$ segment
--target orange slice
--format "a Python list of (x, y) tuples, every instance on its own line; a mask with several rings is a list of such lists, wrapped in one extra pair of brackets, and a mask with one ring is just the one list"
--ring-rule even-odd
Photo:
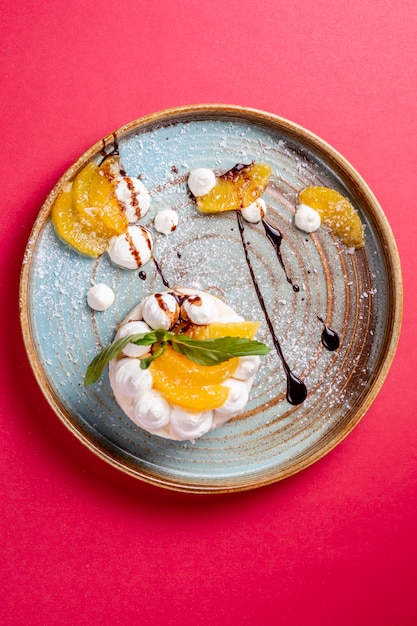
[(268, 184), (272, 170), (271, 166), (263, 163), (255, 163), (247, 169), (243, 169), (237, 181), (237, 185), (240, 197), (241, 208), (247, 207), (260, 197)]
[[(223, 405), (228, 396), (229, 390), (228, 388), (219, 384), (190, 386), (185, 386), (173, 383), (171, 377), (162, 371), (154, 368), (152, 370), (154, 388), (161, 392), (167, 400), (174, 404), (189, 410), (201, 411), (212, 410), (218, 408)], [(158, 359), (151, 364), (152, 365), (156, 364)]]
[(104, 253), (108, 244), (108, 240), (89, 230), (82, 224), (74, 207), (73, 200), (72, 183), (68, 183), (63, 189), (56, 199), (51, 212), (51, 216), (57, 235), (68, 244), (82, 254), (93, 257), (96, 257)]
[(197, 207), (201, 213), (214, 213), (233, 210), (239, 210), (248, 206), (260, 197), (268, 185), (272, 169), (270, 165), (259, 163), (255, 163), (250, 165), (236, 166), (221, 176), (216, 178), (216, 183), (212, 190), (207, 194), (196, 198)]
[(73, 183), (73, 201), (75, 212), (81, 222), (92, 230), (94, 229), (96, 220), (95, 211), (92, 207), (90, 200), (90, 196), (89, 192), (92, 178), (97, 169), (97, 165), (93, 162), (89, 162), (76, 176)]
[(92, 176), (89, 193), (89, 200), (95, 211), (96, 220), (104, 230), (107, 230), (109, 238), (127, 231), (128, 223), (126, 216), (117, 199), (114, 186), (105, 173), (101, 166)]
[(238, 364), (238, 358), (233, 358), (218, 364), (209, 366), (201, 365), (193, 362), (185, 356), (178, 353), (168, 346), (166, 352), (156, 360), (151, 363), (150, 368), (151, 372), (159, 371), (170, 379), (170, 383), (186, 386), (200, 386), (219, 384), (231, 376), (236, 369)]
[(232, 181), (221, 178), (218, 178), (214, 187), (208, 194), (196, 198), (197, 206), (200, 212), (205, 213), (222, 212), (234, 210), (238, 210), (240, 207), (240, 201), (238, 191)]
[[(238, 366), (238, 358), (233, 358), (217, 365), (207, 366), (197, 364), (186, 357), (176, 352), (169, 345), (164, 354), (151, 363), (150, 368), (155, 388), (161, 392), (167, 400), (177, 405), (190, 410), (209, 410), (218, 408), (223, 405), (227, 398), (229, 391), (228, 387), (222, 386), (221, 383), (231, 376)], [(229, 336), (249, 338), (253, 338), (259, 328), (260, 322), (242, 321), (243, 322), (220, 323), (214, 323), (204, 326), (191, 325), (186, 334), (196, 339), (205, 339)]]
[(307, 188), (300, 192), (298, 198), (299, 204), (304, 204), (312, 208), (318, 212), (324, 224), (330, 228), (340, 240), (349, 247), (356, 248), (360, 248), (364, 246), (364, 241), (363, 226), (357, 212), (349, 201), (342, 195), (333, 189), (317, 186)]
[(194, 325), (189, 328), (187, 332), (188, 335), (195, 339), (202, 340), (211, 338), (230, 337), (239, 337), (253, 339), (258, 331), (261, 322), (253, 321), (240, 321), (238, 322), (221, 323), (217, 322), (202, 326)]

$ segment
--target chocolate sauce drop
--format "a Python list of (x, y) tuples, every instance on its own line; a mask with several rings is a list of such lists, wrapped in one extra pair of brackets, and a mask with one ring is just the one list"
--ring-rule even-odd
[(297, 377), (291, 370), (283, 354), (279, 341), (277, 337), (271, 320), (267, 311), (265, 303), (250, 260), (248, 250), (244, 236), (244, 228), (240, 212), (237, 212), (237, 220), (241, 239), (245, 255), (247, 265), (251, 276), (252, 282), (265, 318), (269, 330), (272, 338), (273, 343), (281, 362), (286, 375), (287, 386), (286, 395), (287, 400), (290, 404), (295, 405), (301, 404), (307, 397), (307, 388), (304, 382)]
[(287, 399), (290, 404), (294, 405), (298, 405), (302, 403), (306, 399), (307, 393), (307, 389), (305, 383), (299, 379), (288, 369), (286, 372), (287, 380)]
[(288, 275), (282, 256), (281, 251), (281, 247), (283, 236), (279, 229), (273, 226), (263, 219), (262, 222), (266, 235), (269, 240), (274, 246), (276, 250), (277, 256), (280, 264), (285, 274), (287, 282), (292, 285), (292, 287), (295, 292), (299, 292), (300, 289), (298, 285), (293, 283), (292, 278)]
[(317, 316), (318, 319), (324, 326), (321, 338), (322, 343), (325, 348), (330, 351), (334, 351), (338, 349), (340, 344), (340, 340), (338, 334), (327, 326), (324, 321), (321, 317)]
[(142, 271), (140, 271), (138, 275), (141, 280), (146, 280), (147, 277), (146, 272)]

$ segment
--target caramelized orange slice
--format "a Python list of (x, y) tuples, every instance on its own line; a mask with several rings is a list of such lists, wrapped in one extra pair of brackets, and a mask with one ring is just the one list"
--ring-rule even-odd
[(127, 230), (128, 226), (128, 222), (126, 216), (119, 203), (115, 194), (114, 186), (106, 174), (104, 170), (100, 167), (94, 174), (91, 180), (89, 195), (90, 204), (94, 207), (96, 219), (108, 232), (109, 237), (121, 234)]
[(89, 162), (76, 176), (73, 183), (73, 201), (75, 212), (81, 222), (92, 230), (94, 227), (96, 219), (95, 211), (92, 207), (90, 200), (90, 187), (92, 178), (97, 169), (97, 165), (93, 162)]
[(298, 199), (300, 204), (304, 204), (312, 208), (318, 212), (321, 218), (323, 223), (331, 229), (339, 239), (349, 247), (360, 248), (364, 246), (364, 241), (363, 226), (357, 212), (349, 201), (342, 195), (333, 189), (317, 186), (307, 188), (300, 192)]
[(263, 163), (255, 163), (247, 169), (245, 167), (237, 180), (237, 185), (240, 197), (241, 208), (247, 207), (260, 197), (268, 184), (272, 170), (271, 166)]
[(67, 183), (56, 199), (51, 212), (51, 216), (57, 235), (68, 244), (82, 254), (93, 257), (96, 257), (104, 253), (108, 244), (108, 240), (89, 230), (82, 224), (76, 211), (73, 202), (72, 183)]
[(260, 197), (268, 185), (272, 169), (270, 165), (259, 163), (255, 163), (250, 165), (236, 166), (221, 176), (216, 179), (216, 183), (212, 190), (207, 194), (196, 198), (197, 208), (204, 213), (213, 213), (234, 210), (239, 210), (248, 206)]
[(238, 210), (240, 207), (239, 193), (234, 184), (231, 180), (220, 178), (218, 178), (214, 187), (208, 194), (196, 198), (197, 206), (200, 212), (204, 213), (221, 212), (234, 210)]

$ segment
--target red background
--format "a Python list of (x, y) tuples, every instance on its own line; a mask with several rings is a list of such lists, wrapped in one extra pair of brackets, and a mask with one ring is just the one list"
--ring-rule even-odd
[[(0, 622), (6, 624), (140, 624), (321, 625), (417, 625), (416, 563), (417, 549), (417, 462), (416, 439), (417, 387), (413, 379), (417, 370), (415, 262), (416, 185), (417, 3), (413, 0), (288, 1), (197, 0), (54, 1), (2, 1), (0, 15), (1, 92), (0, 215), (2, 358), (0, 362), (1, 409), (1, 496)], [(318, 134), (343, 154), (371, 186), (392, 225), (402, 260), (405, 291), (404, 325), (397, 355), (383, 389), (364, 419), (342, 444), (314, 466), (287, 480), (256, 491), (219, 496), (190, 495), (166, 491), (132, 479), (95, 457), (67, 431), (46, 403), (29, 368), (21, 338), (18, 314), (18, 281), (23, 252), (32, 225), (47, 193), (70, 164), (94, 142), (130, 120), (168, 107), (205, 102), (238, 104), (267, 110), (287, 118)]]

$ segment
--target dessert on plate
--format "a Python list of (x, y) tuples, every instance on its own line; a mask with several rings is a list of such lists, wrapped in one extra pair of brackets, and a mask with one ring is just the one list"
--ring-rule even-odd
[[(104, 364), (109, 360), (109, 379), (116, 401), (125, 413), (134, 423), (151, 433), (173, 440), (194, 440), (223, 424), (243, 411), (248, 401), (251, 387), (260, 363), (260, 356), (270, 351), (264, 344), (253, 340), (260, 322), (246, 321), (220, 299), (208, 293), (194, 289), (176, 288), (147, 296), (134, 308), (118, 327), (114, 342), (98, 355), (87, 373), (86, 384), (96, 380)], [(94, 363), (100, 363), (100, 370), (91, 378)]]

